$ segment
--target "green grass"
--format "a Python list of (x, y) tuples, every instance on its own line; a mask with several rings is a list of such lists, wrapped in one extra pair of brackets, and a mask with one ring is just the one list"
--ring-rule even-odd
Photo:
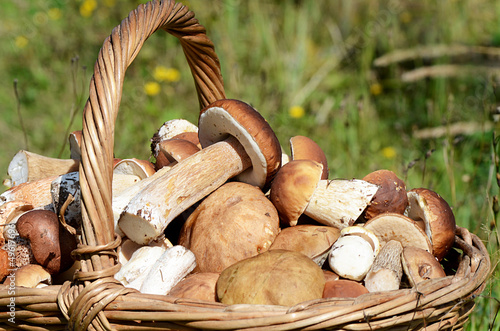
[[(416, 139), (415, 132), (421, 128), (446, 127), (458, 122), (491, 123), (500, 95), (493, 69), (486, 73), (461, 69), (454, 76), (427, 78), (404, 83), (402, 74), (428, 65), (453, 64), (468, 66), (496, 66), (500, 60), (500, 56), (479, 54), (423, 56), (381, 67), (374, 66), (375, 59), (396, 50), (409, 50), (424, 46), (443, 45), (496, 46), (500, 44), (500, 3), (492, 0), (399, 2), (361, 1), (332, 2), (327, 0), (265, 1), (218, 0), (212, 1), (193, 0), (186, 2), (206, 28), (220, 58), (227, 96), (251, 103), (268, 119), (285, 149), (288, 150), (288, 139), (295, 135), (307, 135), (319, 143), (328, 156), (331, 178), (359, 178), (378, 168), (391, 169), (404, 179), (408, 188), (425, 187), (435, 190), (452, 205), (458, 225), (466, 227), (486, 241), (495, 267), (498, 260), (499, 243), (496, 223), (498, 219), (491, 206), (494, 197), (499, 194), (494, 159), (493, 134), (497, 128), (456, 135), (446, 134), (427, 139)], [(80, 9), (84, 1), (7, 1), (3, 3), (0, 24), (0, 109), (0, 171), (4, 180), (10, 159), (21, 148), (52, 157), (70, 157), (66, 142), (68, 131), (81, 129), (81, 112), (86, 98), (93, 65), (103, 41), (115, 27), (140, 1), (97, 1), (97, 8), (87, 17), (81, 16)], [(181, 117), (197, 123), (198, 105), (192, 80), (180, 46), (175, 38), (159, 32), (152, 36), (127, 72), (122, 101), (116, 124), (115, 156), (149, 158), (149, 138), (165, 120)], [(499, 273), (496, 269), (468, 324), (469, 330), (485, 330), (493, 319), (499, 303), (490, 297), (500, 298)], [(153, 71), (156, 66), (175, 68), (181, 72), (180, 81), (160, 84), (161, 92), (154, 96), (145, 95), (144, 84), (154, 80)], [(295, 105), (303, 107), (306, 114), (300, 118), (291, 117), (288, 110)], [(13, 80), (17, 80), (18, 100), (15, 95)], [(492, 330), (500, 328), (498, 317)]]

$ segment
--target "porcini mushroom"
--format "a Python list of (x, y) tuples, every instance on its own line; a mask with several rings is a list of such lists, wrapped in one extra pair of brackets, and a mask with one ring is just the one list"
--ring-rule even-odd
[(34, 257), (38, 264), (42, 265), (50, 274), (55, 274), (65, 270), (72, 266), (74, 261), (71, 256), (71, 252), (75, 249), (77, 244), (75, 236), (68, 232), (60, 223), (57, 216), (54, 212), (46, 210), (31, 210), (20, 216), (16, 224), (16, 228), (20, 237), (29, 240)]
[(199, 136), (203, 149), (176, 165), (162, 176), (157, 177), (134, 197), (124, 210), (118, 222), (119, 226), (126, 236), (138, 243), (145, 244), (161, 235), (169, 223), (188, 208), (215, 190), (231, 178), (235, 177), (239, 180), (262, 188), (268, 185), (281, 165), (281, 152), (278, 140), (268, 123), (257, 111), (248, 104), (235, 100), (218, 100), (202, 110), (199, 119)]
[(363, 214), (365, 219), (370, 219), (380, 214), (387, 212), (398, 213), (403, 214), (408, 206), (408, 201), (405, 183), (400, 179), (399, 179), (395, 173), (389, 170), (382, 169), (372, 172), (364, 177), (363, 180), (379, 186), (379, 188), (369, 205), (365, 210)]
[(323, 298), (355, 298), (363, 294), (369, 293), (368, 289), (360, 283), (352, 280), (346, 279), (338, 279), (336, 280), (332, 280), (326, 281), (325, 286), (323, 293)]
[(412, 287), (424, 280), (445, 277), (446, 275), (443, 268), (433, 255), (422, 249), (416, 247), (408, 246), (403, 249), (402, 256), (402, 263), (403, 269)]
[(146, 160), (142, 160), (135, 158), (126, 158), (128, 159), (123, 159), (116, 163), (113, 168), (113, 175), (121, 174), (122, 175), (133, 175), (137, 176), (141, 179), (147, 178), (152, 175), (156, 172), (154, 165), (150, 162)]
[(159, 148), (159, 154), (163, 155), (163, 157), (158, 157), (156, 163), (157, 167), (161, 168), (165, 166), (172, 166), (186, 158), (194, 154), (200, 150), (198, 146), (191, 142), (187, 140), (175, 138), (162, 141), (158, 144)]
[(382, 247), (373, 264), (364, 279), (365, 287), (371, 292), (395, 290), (399, 289), (403, 272), (401, 260), (401, 255), (403, 248), (400, 242), (393, 240), (391, 240)]
[(430, 252), (432, 252), (432, 246), (429, 239), (423, 230), (418, 225), (415, 221), (403, 215), (395, 213), (384, 213), (373, 218), (364, 224), (365, 228), (373, 232), (379, 240), (382, 246), (386, 244), (388, 241), (393, 240), (399, 241), (404, 247), (409, 246), (413, 246), (421, 248)]
[(301, 214), (305, 214), (320, 223), (341, 229), (352, 225), (367, 206), (378, 189), (376, 185), (360, 180), (321, 180), (322, 170), (322, 165), (312, 160), (292, 160), (281, 167), (271, 185), (270, 198), (278, 210), (282, 223), (292, 226), (296, 225)]
[(371, 231), (359, 226), (350, 226), (341, 230), (341, 236), (334, 244), (329, 254), (328, 259), (330, 267), (333, 271), (341, 277), (357, 281), (362, 280), (369, 270), (373, 263), (375, 258), (379, 252), (380, 248), (379, 240)]
[(11, 178), (11, 182), (13, 186), (28, 182), (71, 172), (78, 171), (79, 165), (79, 161), (72, 159), (60, 159), (43, 156), (29, 151), (21, 150), (12, 159), (8, 167), (8, 173)]
[[(12, 276), (16, 286), (31, 288), (38, 288), (46, 286), (51, 284), (51, 276), (42, 266), (35, 264), (28, 264), (16, 270)], [(10, 276), (7, 276), (3, 284), (10, 284), (11, 282)]]
[(299, 135), (291, 138), (289, 142), (290, 142), (291, 155), (292, 160), (303, 160), (303, 159), (315, 161), (323, 165), (323, 169), (321, 179), (324, 180), (328, 179), (329, 173), (328, 164), (327, 159), (325, 154), (321, 148), (315, 141), (308, 137)]
[(302, 253), (310, 258), (320, 266), (322, 266), (325, 261), (332, 246), (340, 235), (340, 230), (334, 227), (328, 226), (305, 224), (282, 229), (273, 242), (269, 249), (282, 249), (296, 251)]
[(455, 218), (451, 208), (445, 200), (438, 194), (431, 190), (423, 188), (417, 188), (409, 191), (408, 194), (409, 205), (406, 213), (408, 217), (416, 221), (422, 220), (424, 224), (425, 232), (429, 238), (433, 248), (433, 253), (440, 262), (453, 245), (455, 238), (455, 233), (456, 227)]
[(156, 160), (155, 165), (157, 170), (163, 167), (168, 163), (164, 155), (160, 151), (160, 142), (171, 139), (181, 134), (189, 133), (193, 133), (197, 135), (198, 127), (192, 123), (184, 119), (173, 119), (164, 123), (156, 132), (151, 139), (151, 151)]
[(238, 182), (230, 182), (223, 185), (202, 201), (185, 222), (180, 232), (178, 243), (189, 249), (195, 254), (197, 261), (196, 272), (220, 272), (229, 266), (239, 261), (267, 251), (279, 233), (279, 221), (277, 211), (261, 190), (254, 186)]

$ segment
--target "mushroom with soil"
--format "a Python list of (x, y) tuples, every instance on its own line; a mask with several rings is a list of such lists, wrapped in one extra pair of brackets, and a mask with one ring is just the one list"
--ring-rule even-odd
[(322, 165), (312, 160), (293, 160), (282, 166), (271, 185), (270, 198), (278, 210), (282, 223), (291, 226), (296, 226), (299, 218), (303, 213), (320, 223), (341, 229), (353, 225), (368, 205), (377, 191), (379, 186), (360, 180), (321, 180), (323, 169)]
[(268, 186), (281, 164), (281, 151), (279, 142), (267, 121), (251, 106), (243, 102), (235, 100), (218, 100), (202, 110), (199, 117), (199, 136), (203, 149), (189, 157), (161, 175), (155, 174), (147, 179), (154, 178), (151, 182), (132, 198), (124, 210), (118, 222), (119, 226), (126, 236), (138, 243), (145, 244), (162, 235), (168, 224), (188, 208), (211, 193), (231, 178), (263, 188)]

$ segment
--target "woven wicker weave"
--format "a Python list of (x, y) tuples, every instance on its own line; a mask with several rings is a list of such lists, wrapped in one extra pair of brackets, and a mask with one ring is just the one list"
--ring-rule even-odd
[[(204, 28), (184, 6), (168, 0), (160, 2), (156, 1), (140, 6), (118, 25), (105, 41), (96, 61), (88, 99), (83, 116), (82, 162), (80, 169), (80, 181), (82, 196), (82, 240), (75, 254), (81, 261), (81, 269), (75, 276), (74, 281), (38, 289), (17, 288), (0, 290), (0, 321), (4, 329), (55, 330), (61, 329), (88, 330), (120, 329), (125, 330), (173, 329), (180, 330), (206, 329), (215, 330), (249, 329), (256, 330), (332, 329), (349, 330), (415, 330), (462, 329), (474, 307), (474, 297), (483, 290), (490, 271), (490, 261), (486, 248), (477, 236), (462, 228), (457, 229), (455, 247), (460, 254), (456, 270), (447, 270), (448, 277), (421, 282), (416, 288), (363, 295), (355, 299), (324, 299), (306, 302), (293, 307), (246, 305), (227, 306), (223, 304), (145, 294), (124, 287), (112, 277), (121, 268), (116, 262), (116, 249), (121, 242), (114, 232), (111, 196), (114, 126), (120, 102), (125, 72), (149, 36), (157, 30), (163, 29), (179, 39), (192, 72), (201, 107), (225, 97), (219, 63), (212, 42), (206, 37)], [(8, 321), (11, 317), (8, 305), (15, 296), (15, 324)]]

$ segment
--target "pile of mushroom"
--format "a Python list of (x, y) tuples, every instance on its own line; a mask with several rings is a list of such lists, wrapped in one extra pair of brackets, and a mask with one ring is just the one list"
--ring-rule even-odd
[[(391, 170), (378, 170), (360, 179), (330, 179), (327, 158), (316, 142), (302, 135), (290, 138), (290, 157), (285, 152), (269, 124), (252, 106), (238, 100), (220, 100), (201, 110), (198, 126), (182, 119), (166, 121), (153, 136), (151, 148), (153, 162), (130, 158), (114, 161), (112, 204), (115, 220), (115, 232), (123, 238), (116, 261), (122, 265), (115, 278), (124, 285), (145, 293), (187, 297), (233, 304), (239, 303), (291, 305), (307, 300), (330, 297), (355, 297), (370, 292), (386, 291), (415, 286), (426, 279), (446, 276), (440, 263), (454, 244), (455, 222), (452, 210), (445, 200), (433, 191), (423, 188), (407, 190), (404, 182)], [(3, 248), (0, 252), (0, 277), (6, 278), (12, 268), (31, 273), (34, 281), (18, 286), (33, 286), (70, 280), (79, 265), (70, 258), (78, 240), (81, 220), (78, 170), (80, 132), (73, 132), (69, 138), (71, 159), (65, 160), (44, 157), (22, 150), (14, 157), (8, 170), (11, 188), (0, 195), (0, 223), (4, 231), (0, 232)], [(39, 245), (39, 237), (54, 237), (53, 245)]]

